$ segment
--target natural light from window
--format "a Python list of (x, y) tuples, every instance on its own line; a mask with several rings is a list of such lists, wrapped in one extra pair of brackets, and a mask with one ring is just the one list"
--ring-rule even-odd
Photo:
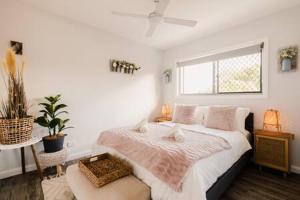
[(186, 94), (193, 94), (197, 93), (208, 94), (213, 92), (213, 64), (214, 63), (210, 62), (209, 63), (205, 63), (196, 65), (193, 65), (182, 68), (182, 74), (181, 72), (182, 77), (181, 80), (183, 80), (182, 85), (183, 93)]
[(178, 88), (179, 94), (193, 95), (194, 94), (218, 94), (251, 93), (262, 93), (262, 55), (263, 43), (261, 44), (219, 54), (179, 63), (179, 66), (177, 71), (179, 76)]

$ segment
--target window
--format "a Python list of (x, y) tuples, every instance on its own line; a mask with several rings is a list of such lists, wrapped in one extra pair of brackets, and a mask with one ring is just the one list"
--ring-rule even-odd
[(178, 67), (179, 87), (179, 94), (218, 94), (251, 93), (262, 93), (262, 64), (263, 44), (264, 43), (223, 53), (182, 62), (177, 63)]

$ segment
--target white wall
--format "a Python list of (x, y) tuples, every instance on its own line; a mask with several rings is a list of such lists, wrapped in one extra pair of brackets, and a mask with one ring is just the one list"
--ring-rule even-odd
[[(207, 97), (200, 96), (194, 97), (176, 97), (176, 80), (169, 84), (164, 84), (164, 102), (169, 103), (196, 103), (205, 105), (210, 104), (232, 104), (250, 107), (255, 114), (255, 124), (256, 128), (262, 128), (262, 119), (263, 113), (266, 109), (271, 108), (279, 109), (282, 115), (283, 131), (289, 131), (296, 134), (296, 138), (292, 143), (291, 153), (292, 157), (291, 161), (294, 169), (300, 170), (300, 124), (298, 121), (300, 118), (300, 70), (288, 73), (280, 73), (278, 70), (278, 52), (279, 48), (297, 44), (300, 48), (300, 26), (299, 22), (300, 16), (300, 6), (275, 15), (260, 19), (254, 22), (212, 35), (208, 37), (202, 38), (191, 43), (166, 50), (164, 54), (163, 68), (175, 68), (175, 62), (181, 60), (192, 58), (208, 52), (233, 46), (264, 38), (268, 38), (269, 47), (268, 84), (268, 98), (234, 98), (226, 97), (222, 98), (213, 96)], [(298, 68), (300, 67), (300, 63), (298, 63)]]
[[(63, 94), (63, 100), (69, 107), (71, 123), (75, 128), (69, 130), (67, 140), (72, 141), (75, 146), (71, 150), (72, 154), (89, 150), (101, 131), (114, 127), (133, 124), (145, 117), (152, 117), (156, 114), (160, 105), (161, 94), (160, 83), (160, 76), (161, 52), (157, 50), (135, 43), (85, 25), (40, 11), (11, 0), (0, 0), (0, 57), (3, 58), (10, 40), (15, 40), (23, 42), (27, 64), (25, 72), (25, 81), (27, 94), (33, 104), (32, 113), (36, 115), (36, 102), (45, 96), (59, 94)], [(20, 158), (19, 151), (0, 152), (0, 178), (20, 172)], [(109, 69), (109, 60), (112, 58), (122, 59), (134, 62), (143, 68), (134, 75), (112, 73)], [(33, 161), (28, 148), (26, 153), (29, 158), (27, 163), (31, 169)], [(4, 95), (2, 80), (0, 80), (0, 96)], [(42, 130), (35, 128), (34, 133), (40, 132)]]

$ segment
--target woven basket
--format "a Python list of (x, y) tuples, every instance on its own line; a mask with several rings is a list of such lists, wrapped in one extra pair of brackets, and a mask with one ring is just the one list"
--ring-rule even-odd
[(22, 143), (27, 141), (32, 138), (31, 137), (33, 126), (34, 119), (32, 116), (28, 116), (30, 117), (19, 119), (0, 119), (0, 143), (3, 144), (15, 144)]
[(116, 157), (109, 154), (110, 153), (105, 153), (100, 155), (99, 155), (89, 158), (84, 159), (79, 161), (79, 167), (81, 172), (97, 187), (101, 187), (107, 184), (125, 176), (132, 174), (133, 170), (129, 163)]

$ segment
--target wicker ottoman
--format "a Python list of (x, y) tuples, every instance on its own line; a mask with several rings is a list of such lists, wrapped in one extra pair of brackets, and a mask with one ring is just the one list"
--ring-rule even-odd
[(66, 173), (67, 181), (69, 185), (77, 200), (150, 200), (150, 188), (145, 184), (135, 177), (133, 176), (127, 176), (123, 178), (119, 179), (100, 188), (96, 188), (80, 171), (77, 164), (69, 166)]
[(62, 169), (61, 164), (65, 162), (67, 158), (67, 149), (65, 148), (62, 150), (57, 152), (51, 153), (46, 153), (43, 151), (39, 153), (38, 153), (37, 157), (41, 168), (42, 170), (48, 167), (55, 166), (57, 167), (57, 176), (62, 175)]

